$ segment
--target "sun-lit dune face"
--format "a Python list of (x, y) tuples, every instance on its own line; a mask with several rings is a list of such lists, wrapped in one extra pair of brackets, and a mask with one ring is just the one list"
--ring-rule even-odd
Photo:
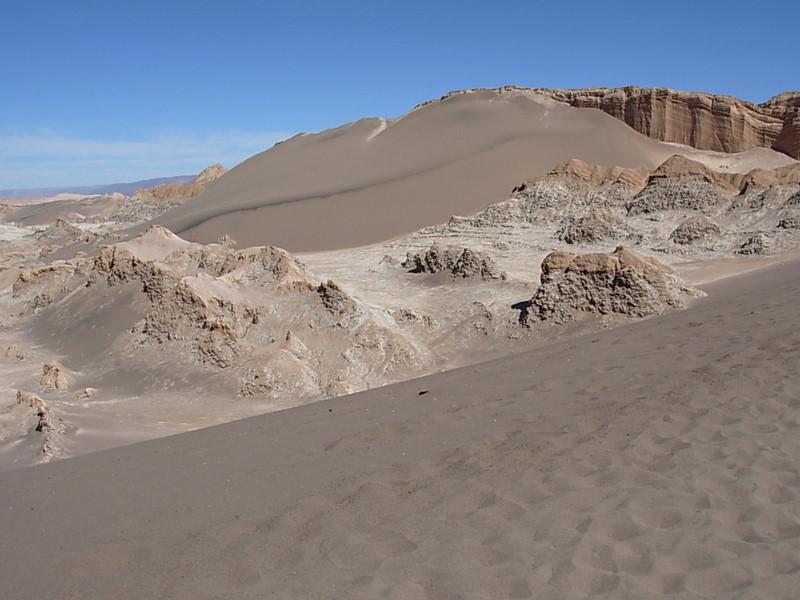
[[(654, 167), (677, 152), (699, 160), (726, 162), (723, 157), (649, 139), (618, 120), (599, 111), (575, 108), (533, 90), (508, 89), (459, 92), (422, 105), (396, 120), (366, 119), (317, 134), (299, 135), (245, 161), (214, 184), (200, 198), (165, 215), (158, 222), (192, 240), (210, 242), (227, 233), (246, 245), (270, 244), (296, 251), (323, 250), (357, 246), (377, 242), (446, 220), (452, 214), (470, 214), (492, 202), (504, 199), (515, 185), (535, 175), (543, 175), (560, 162), (577, 159), (609, 167)], [(761, 164), (775, 167), (792, 159), (762, 148), (763, 155), (735, 168), (747, 170)]]

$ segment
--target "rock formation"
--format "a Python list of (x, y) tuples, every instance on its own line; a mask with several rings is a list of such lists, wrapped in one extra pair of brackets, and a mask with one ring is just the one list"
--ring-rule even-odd
[(704, 210), (717, 206), (734, 195), (737, 190), (718, 175), (700, 163), (690, 160), (678, 155), (674, 155), (661, 164), (649, 178), (645, 187), (635, 195), (628, 205), (628, 214), (633, 215), (668, 210)]
[(50, 407), (42, 398), (35, 394), (19, 390), (16, 395), (17, 405), (30, 409), (29, 417), (22, 422), (22, 432), (29, 434), (37, 433), (42, 435), (42, 454), (37, 462), (46, 463), (62, 454), (63, 450), (62, 443), (63, 434), (68, 430), (69, 424), (54, 414)]
[(748, 238), (739, 248), (736, 252), (743, 255), (762, 255), (767, 253), (769, 249), (769, 244), (766, 238), (766, 236), (761, 233), (756, 233)]
[(70, 384), (70, 379), (65, 368), (61, 365), (55, 362), (47, 362), (43, 364), (43, 373), (40, 382), (40, 387), (45, 390), (60, 390), (67, 389)]
[[(610, 242), (622, 243), (666, 254), (709, 258), (711, 254), (728, 255), (742, 252), (780, 252), (800, 246), (793, 224), (800, 218), (800, 164), (795, 163), (772, 169), (755, 169), (747, 173), (717, 172), (696, 161), (674, 154), (654, 170), (599, 167), (575, 159), (557, 166), (546, 175), (531, 179), (517, 186), (508, 200), (491, 205), (470, 217), (451, 217), (448, 223), (419, 231), (419, 239), (458, 238), (461, 244), (476, 239), (491, 240), (491, 247), (505, 251), (535, 239), (543, 251), (558, 248), (556, 241), (572, 246), (581, 244), (583, 252), (595, 250), (592, 246)], [(756, 234), (770, 238), (769, 244), (743, 245), (747, 238)], [(406, 263), (416, 266), (410, 258)], [(416, 261), (424, 263), (421, 255)]]
[(227, 172), (227, 169), (218, 163), (205, 168), (192, 182), (200, 185), (204, 185), (219, 178)]
[(721, 231), (719, 227), (705, 215), (697, 215), (689, 218), (682, 222), (670, 235), (670, 239), (675, 243), (681, 245), (687, 245), (711, 241), (721, 235)]
[(576, 319), (583, 313), (598, 313), (602, 315), (613, 313), (641, 317), (658, 314), (670, 308), (684, 307), (687, 298), (701, 294), (685, 283), (668, 267), (651, 258), (645, 257), (624, 246), (620, 246), (610, 253), (594, 253), (580, 256), (569, 252), (554, 252), (545, 257), (541, 266), (541, 285), (534, 296), (523, 320), (529, 324), (535, 320), (565, 323)]
[(590, 244), (615, 239), (630, 237), (632, 232), (626, 223), (624, 219), (607, 210), (590, 210), (587, 214), (580, 216), (571, 216), (567, 218), (556, 234), (558, 239), (569, 244)]
[(176, 183), (164, 184), (151, 188), (138, 190), (123, 202), (119, 208), (111, 215), (110, 220), (127, 225), (142, 223), (152, 219), (175, 207), (179, 206), (189, 200), (199, 195), (204, 189), (202, 185), (195, 182), (180, 184)]
[(59, 217), (54, 224), (35, 234), (36, 239), (45, 243), (57, 243), (64, 244), (74, 241), (80, 241), (89, 242), (100, 237), (91, 231), (80, 228)]
[(608, 167), (588, 163), (579, 159), (572, 159), (557, 165), (546, 175), (533, 178), (514, 188), (512, 192), (520, 192), (533, 187), (537, 182), (557, 179), (562, 181), (571, 189), (582, 192), (582, 195), (587, 196), (591, 193), (619, 186), (623, 188), (637, 191), (645, 185), (649, 173), (648, 169), (641, 167), (636, 168)]
[(205, 190), (205, 185), (223, 175), (227, 170), (222, 165), (216, 164), (203, 170), (192, 182), (185, 184), (176, 183), (164, 184), (153, 187), (138, 190), (123, 202), (119, 208), (111, 215), (110, 219), (116, 222), (131, 225), (148, 221), (175, 207), (179, 206), (201, 194)]
[(12, 290), (10, 306), (17, 314), (25, 314), (38, 311), (49, 305), (56, 299), (61, 297), (85, 280), (90, 264), (84, 259), (75, 259), (70, 261), (60, 261), (47, 265), (32, 266), (22, 269), (12, 286)]
[(778, 222), (777, 227), (784, 229), (800, 229), (800, 217), (789, 217), (782, 219)]
[(484, 252), (473, 250), (465, 247), (447, 246), (434, 242), (428, 250), (416, 253), (408, 253), (406, 259), (401, 266), (415, 273), (434, 273), (445, 272), (450, 274), (454, 277), (467, 278), (478, 278), (483, 280), (500, 279), (502, 275), (491, 257)]
[(203, 245), (186, 242), (162, 227), (152, 226), (138, 239), (104, 247), (91, 262), (91, 267), (80, 289), (52, 310), (70, 312), (73, 303), (86, 302), (98, 287), (109, 290), (105, 295), (137, 293), (145, 312), (130, 330), (115, 332), (116, 340), (136, 347), (168, 348), (172, 362), (236, 375), (239, 395), (262, 395), (273, 398), (291, 397), (295, 403), (328, 394), (333, 388), (354, 391), (395, 380), (400, 374), (417, 372), (427, 361), (426, 352), (398, 331), (393, 321), (358, 302), (335, 282), (318, 280), (297, 258), (274, 246), (237, 250), (216, 244)]
[(739, 152), (755, 147), (772, 148), (800, 160), (800, 92), (784, 92), (759, 105), (731, 97), (695, 92), (677, 91), (665, 88), (645, 88), (630, 86), (619, 88), (596, 88), (565, 90), (534, 90), (576, 107), (599, 109), (624, 122), (644, 135), (661, 141), (681, 143), (700, 149), (724, 152)]

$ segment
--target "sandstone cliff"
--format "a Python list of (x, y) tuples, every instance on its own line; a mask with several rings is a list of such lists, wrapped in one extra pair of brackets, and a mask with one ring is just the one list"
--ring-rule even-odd
[(624, 122), (644, 135), (661, 141), (681, 143), (700, 149), (727, 152), (739, 152), (755, 147), (767, 147), (784, 153), (796, 159), (800, 159), (800, 92), (784, 92), (761, 104), (756, 105), (733, 97), (696, 92), (677, 91), (665, 88), (645, 88), (630, 86), (619, 88), (596, 88), (565, 90), (534, 90), (576, 107), (599, 109)]

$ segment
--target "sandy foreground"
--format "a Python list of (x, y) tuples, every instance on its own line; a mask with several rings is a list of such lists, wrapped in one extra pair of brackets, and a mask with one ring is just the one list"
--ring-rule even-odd
[(9, 599), (404, 598), (794, 598), (800, 579), (800, 382), (798, 378), (800, 261), (791, 261), (704, 286), (709, 295), (688, 309), (585, 337), (544, 346), (511, 357), (345, 397), (49, 464), (0, 474), (0, 598)]

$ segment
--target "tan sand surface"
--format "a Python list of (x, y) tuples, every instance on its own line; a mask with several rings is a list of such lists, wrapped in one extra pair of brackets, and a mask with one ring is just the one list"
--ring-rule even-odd
[(800, 263), (796, 260), (707, 285), (708, 295), (687, 310), (535, 349), (511, 357), (353, 395), (171, 437), (0, 474), (0, 597), (10, 599), (404, 598), (795, 598), (800, 577), (800, 383), (798, 379)]
[(376, 118), (365, 119), (317, 134), (299, 135), (251, 158), (213, 182), (201, 196), (154, 221), (191, 241), (212, 242), (227, 233), (243, 246), (272, 244), (294, 252), (354, 247), (386, 240), (447, 219), (452, 215), (472, 214), (491, 203), (506, 199), (512, 187), (533, 176), (544, 174), (557, 164), (573, 157), (605, 166), (654, 167), (677, 152), (698, 160), (710, 160), (716, 167), (731, 171), (755, 166), (774, 166), (794, 161), (771, 150), (749, 151), (740, 156), (700, 151), (647, 138), (611, 116), (594, 109), (578, 109), (523, 90), (475, 90), (428, 103), (391, 122)]

